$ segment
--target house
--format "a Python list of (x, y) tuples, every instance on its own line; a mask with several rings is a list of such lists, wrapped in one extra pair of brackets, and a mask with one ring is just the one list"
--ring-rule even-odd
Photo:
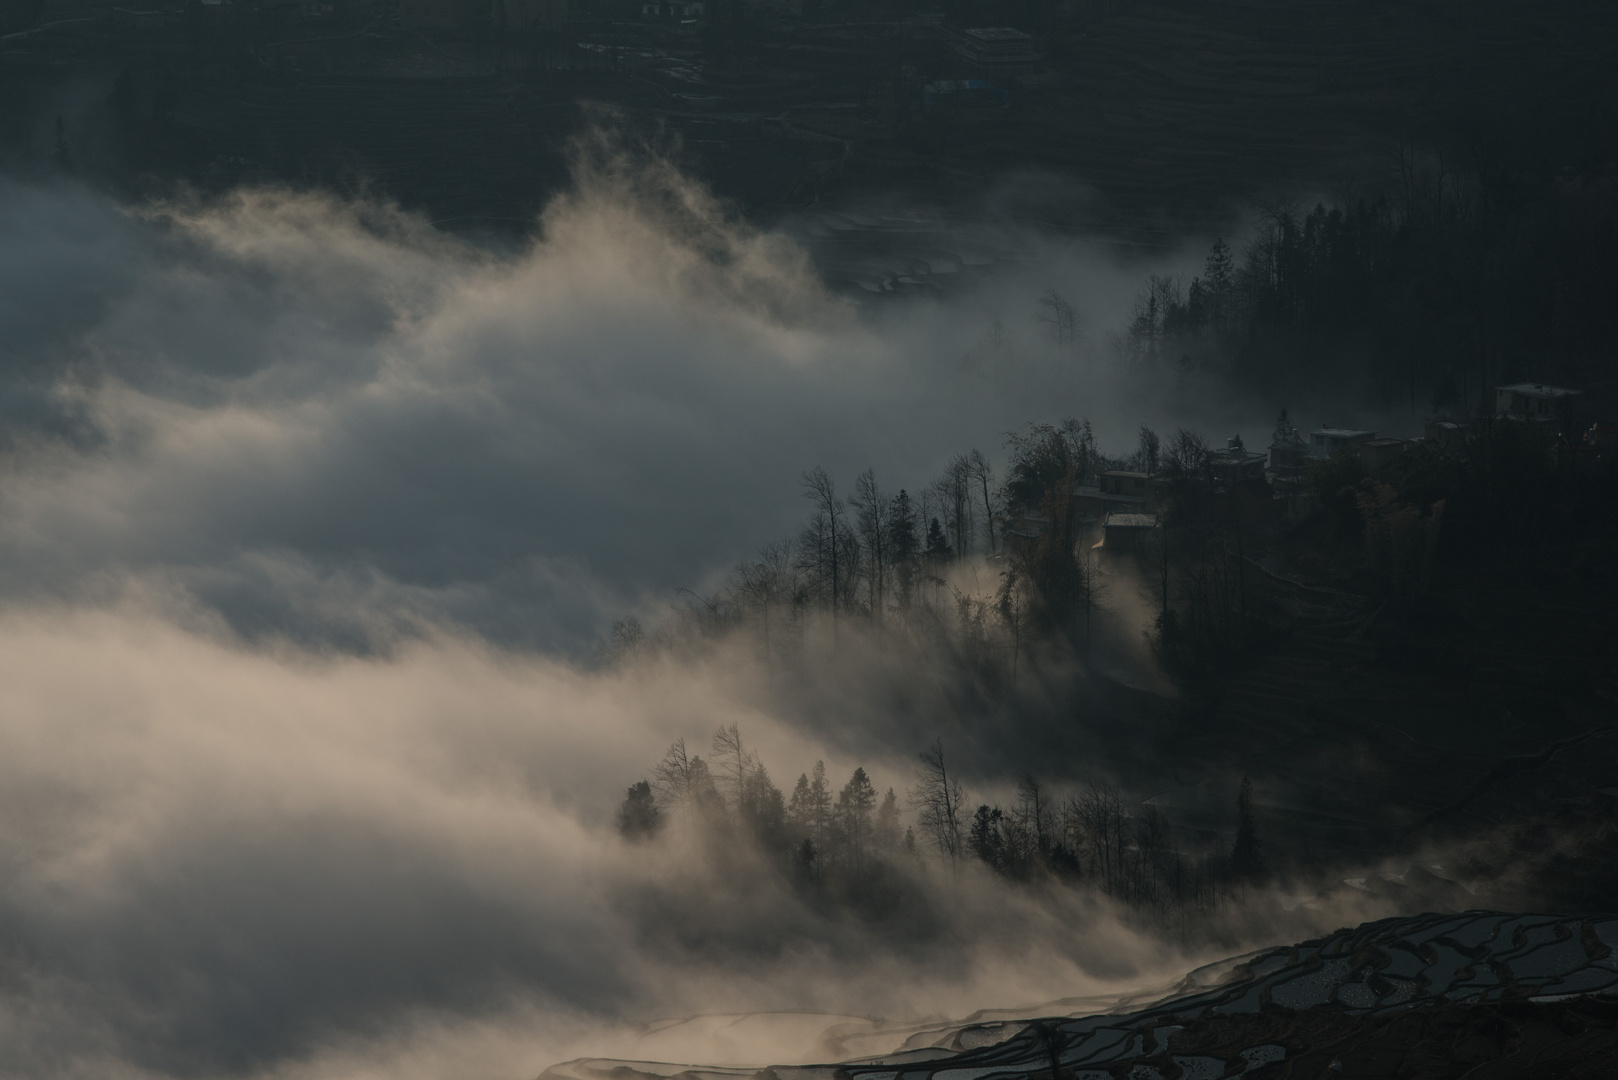
[(1077, 484), (1074, 489), (1073, 509), (1082, 525), (1102, 520), (1108, 513), (1115, 511), (1129, 512), (1141, 510), (1148, 500), (1149, 474), (1124, 470), (1111, 470), (1100, 474), (1095, 484)]
[(1423, 439), (1433, 448), (1443, 453), (1453, 453), (1464, 449), (1468, 432), (1467, 426), (1454, 421), (1444, 420), (1431, 420), (1425, 426)]
[(1032, 550), (1042, 537), (1049, 535), (1052, 531), (1052, 523), (1049, 519), (1032, 515), (1024, 515), (1010, 519), (1005, 527), (1004, 536), (1007, 547), (1012, 550), (1026, 553)]
[(1099, 487), (1104, 495), (1144, 499), (1148, 493), (1147, 487), (1150, 473), (1125, 470), (1108, 470), (1099, 476)]
[(1496, 412), (1498, 416), (1514, 419), (1535, 421), (1563, 419), (1569, 415), (1574, 399), (1581, 395), (1582, 391), (1536, 383), (1521, 383), (1496, 387)]
[(1103, 526), (1103, 538), (1098, 547), (1110, 554), (1125, 554), (1144, 551), (1157, 525), (1157, 517), (1153, 514), (1122, 512), (1107, 513)]
[(1225, 449), (1212, 452), (1209, 459), (1209, 467), (1215, 482), (1230, 487), (1251, 480), (1263, 480), (1267, 459), (1267, 454), (1247, 451), (1238, 433), (1229, 440)]
[(1312, 458), (1329, 458), (1342, 449), (1378, 438), (1377, 432), (1369, 430), (1332, 428), (1315, 429), (1310, 435), (1309, 452)]
[(1265, 474), (1278, 496), (1296, 494), (1302, 487), (1309, 460), (1308, 446), (1294, 430), (1291, 437), (1278, 440), (1270, 445)]

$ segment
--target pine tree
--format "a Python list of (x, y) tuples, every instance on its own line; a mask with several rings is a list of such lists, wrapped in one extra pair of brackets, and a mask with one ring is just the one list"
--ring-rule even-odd
[(828, 788), (823, 761), (817, 761), (810, 774), (801, 774), (787, 805), (786, 820), (813, 841), (817, 850), (824, 850), (826, 838), (831, 822), (832, 800)]
[(661, 829), (663, 815), (657, 806), (651, 784), (644, 779), (628, 788), (625, 799), (618, 812), (617, 825), (620, 834), (627, 839), (634, 841), (649, 839)]
[(837, 832), (855, 865), (861, 864), (870, 846), (873, 828), (872, 815), (876, 805), (876, 791), (861, 766), (855, 770), (847, 784), (840, 790), (835, 809), (835, 817)]
[(888, 533), (887, 550), (889, 564), (895, 575), (900, 609), (906, 610), (911, 606), (918, 558), (922, 549), (918, 532), (918, 515), (913, 501), (905, 490), (900, 490), (891, 502), (887, 522)]
[(996, 872), (1005, 872), (1008, 863), (1006, 847), (1001, 830), (1003, 814), (1000, 808), (981, 805), (974, 816), (968, 835), (968, 846), (970, 851)]
[(890, 786), (883, 799), (876, 813), (873, 835), (873, 844), (880, 850), (891, 850), (900, 843), (900, 824), (896, 793)]
[(952, 555), (950, 544), (938, 518), (934, 517), (929, 521), (924, 558), (929, 564), (936, 565), (948, 562)]
[(1300, 434), (1290, 421), (1287, 408), (1283, 407), (1280, 412), (1272, 437), (1272, 444), (1284, 445), (1288, 443), (1301, 440)]

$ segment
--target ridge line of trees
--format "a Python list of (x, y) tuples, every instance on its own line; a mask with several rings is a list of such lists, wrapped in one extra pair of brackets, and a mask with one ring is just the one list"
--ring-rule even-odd
[(773, 783), (765, 766), (734, 723), (716, 730), (707, 760), (677, 739), (646, 778), (630, 785), (616, 816), (617, 831), (629, 842), (653, 842), (672, 822), (705, 837), (751, 843), (796, 887), (860, 904), (896, 889), (901, 866), (919, 866), (928, 850), (954, 875), (974, 864), (1004, 882), (1094, 890), (1134, 910), (1165, 918), (1215, 910), (1233, 890), (1264, 879), (1267, 867), (1252, 818), (1252, 784), (1244, 776), (1235, 803), (1237, 817), (1232, 847), (1186, 854), (1176, 842), (1168, 818), (1151, 804), (1130, 809), (1117, 787), (1093, 782), (1062, 796), (1028, 772), (1018, 778), (1015, 801), (1006, 809), (983, 802), (973, 812), (953, 760), (936, 738), (917, 755), (915, 774), (904, 800), (916, 823), (905, 825), (899, 793), (891, 786), (882, 795), (861, 765), (835, 793), (823, 760), (800, 773), (789, 796)]

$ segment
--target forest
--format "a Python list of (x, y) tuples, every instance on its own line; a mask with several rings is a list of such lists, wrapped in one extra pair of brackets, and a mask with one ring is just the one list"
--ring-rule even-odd
[[(617, 816), (617, 831), (630, 843), (655, 843), (666, 830), (695, 834), (709, 851), (751, 845), (766, 865), (808, 901), (847, 909), (873, 922), (914, 916), (931, 903), (926, 874), (930, 864), (956, 875), (971, 865), (1003, 881), (1034, 889), (1054, 887), (1094, 891), (1154, 924), (1185, 927), (1200, 914), (1211, 913), (1232, 894), (1264, 878), (1265, 860), (1251, 814), (1251, 784), (1244, 779), (1233, 803), (1234, 844), (1227, 850), (1181, 851), (1163, 814), (1152, 808), (1132, 809), (1114, 785), (1093, 782), (1069, 793), (1055, 790), (1028, 773), (1017, 779), (1015, 800), (1007, 808), (982, 802), (974, 808), (941, 739), (919, 753), (912, 782), (901, 796), (893, 786), (881, 794), (862, 766), (836, 791), (822, 760), (800, 774), (786, 796), (734, 724), (717, 730), (707, 760), (678, 739), (646, 779), (629, 786)], [(903, 823), (908, 810), (915, 824)]]
[[(1267, 478), (1231, 478), (1224, 453), (1184, 428), (1165, 439), (1143, 426), (1129, 454), (1107, 454), (1083, 420), (1031, 426), (1007, 436), (1002, 470), (976, 449), (958, 454), (934, 482), (888, 495), (867, 469), (845, 499), (825, 471), (812, 469), (800, 481), (811, 511), (798, 535), (767, 546), (709, 596), (687, 591), (685, 603), (650, 632), (634, 618), (617, 623), (607, 661), (630, 665), (651, 652), (700, 650), (739, 637), (782, 680), (830, 641), (899, 643), (915, 663), (941, 671), (984, 731), (1056, 695), (1071, 724), (1086, 724), (1086, 696), (1108, 678), (1090, 665), (1098, 614), (1129, 605), (1151, 613), (1139, 630), (1177, 690), (1169, 739), (1218, 727), (1225, 687), (1246, 670), (1262, 666), (1293, 631), (1303, 593), (1351, 606), (1387, 649), (1407, 649), (1415, 637), (1455, 632), (1436, 583), (1506, 570), (1580, 545), (1586, 559), (1613, 547), (1618, 470), (1539, 426), (1494, 418), (1476, 420), (1448, 440), (1417, 440), (1393, 461), (1373, 471), (1353, 449), (1309, 462), (1298, 491), (1280, 496)], [(913, 880), (895, 868), (971, 864), (1016, 887), (1068, 887), (1105, 896), (1143, 917), (1183, 925), (1300, 854), (1263, 849), (1254, 831), (1251, 781), (1242, 778), (1219, 830), (1178, 830), (1162, 810), (1106, 780), (1043, 779), (1023, 768), (1009, 802), (970, 798), (941, 738), (921, 752), (914, 781), (882, 792), (861, 768), (839, 790), (818, 762), (784, 795), (732, 726), (718, 732), (707, 761), (677, 742), (649, 777), (629, 789), (618, 823), (624, 837), (646, 842), (669, 825), (752, 841), (781, 875), (825, 901), (896, 910), (891, 894)], [(1098, 524), (1079, 504), (1109, 469), (1146, 477), (1155, 526), (1146, 542), (1121, 553), (1096, 544)], [(1271, 439), (1302, 450), (1302, 439), (1282, 412)], [(995, 587), (973, 591), (988, 572)]]
[[(1618, 319), (1609, 300), (1618, 286), (1618, 172), (1599, 156), (1551, 167), (1552, 158), (1532, 158), (1533, 148), (1478, 141), (1460, 155), (1400, 149), (1393, 190), (1306, 209), (1290, 204), (1263, 207), (1255, 235), (1237, 252), (1221, 238), (1209, 250), (1203, 271), (1188, 282), (1167, 274), (1150, 276), (1115, 347), (1127, 361), (1173, 372), (1209, 371), (1245, 390), (1284, 397), (1319, 391), (1418, 414), (1489, 415), (1494, 385), (1530, 378), (1611, 396), (1610, 342), (1618, 335)], [(1587, 132), (1581, 141), (1593, 151), (1597, 138)]]

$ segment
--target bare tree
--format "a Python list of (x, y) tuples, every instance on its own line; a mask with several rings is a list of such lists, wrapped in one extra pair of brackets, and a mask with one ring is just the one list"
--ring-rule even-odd
[(1137, 469), (1150, 475), (1154, 475), (1159, 471), (1161, 446), (1159, 436), (1144, 424), (1139, 427), (1139, 443), (1134, 463)]
[(1053, 289), (1048, 289), (1039, 300), (1039, 320), (1050, 327), (1054, 341), (1059, 346), (1073, 344), (1075, 328), (1075, 313), (1072, 305)]
[(985, 514), (985, 529), (991, 555), (997, 553), (994, 519), (994, 511), (990, 491), (990, 485), (994, 478), (992, 465), (980, 451), (975, 448), (968, 455), (968, 465), (969, 475), (979, 483)]
[(1091, 782), (1084, 792), (1068, 800), (1064, 815), (1064, 829), (1068, 836), (1070, 847), (1088, 858), (1090, 875), (1100, 879), (1105, 890), (1116, 895), (1121, 879), (1121, 860), (1123, 848), (1123, 816), (1121, 798), (1116, 788)]
[(816, 531), (819, 554), (823, 554), (830, 581), (831, 610), (835, 619), (842, 591), (842, 572), (846, 553), (840, 550), (843, 532), (843, 506), (835, 491), (835, 485), (822, 467), (817, 467), (802, 476), (803, 495), (817, 508), (817, 518), (823, 519), (821, 528)]
[(848, 502), (856, 510), (856, 527), (870, 563), (867, 574), (869, 601), (872, 618), (880, 620), (885, 609), (891, 508), (891, 504), (884, 499), (877, 484), (873, 470), (868, 468), (856, 478), (855, 494)]
[(1022, 575), (1016, 566), (1001, 574), (1002, 582), (996, 598), (996, 610), (1010, 641), (1012, 664), (1012, 687), (1016, 687), (1019, 669), (1019, 661), (1029, 626), (1029, 604)]
[(1041, 859), (1049, 853), (1052, 842), (1050, 796), (1032, 773), (1025, 773), (1018, 781), (1018, 803), (1014, 813), (1019, 823), (1029, 831), (1035, 848)]
[(974, 527), (972, 498), (973, 478), (973, 466), (969, 454), (958, 454), (952, 459), (942, 475), (929, 486), (926, 493), (937, 510), (951, 541), (957, 559), (963, 559), (970, 549)]
[(941, 739), (936, 741), (920, 753), (917, 784), (910, 790), (910, 806), (918, 812), (919, 823), (930, 836), (938, 851), (954, 863), (962, 852), (960, 811), (963, 795), (961, 787), (949, 769)]
[(718, 730), (713, 737), (712, 746), (713, 757), (718, 766), (723, 787), (729, 795), (733, 806), (740, 808), (750, 771), (756, 766), (756, 756), (746, 750), (737, 725), (733, 723)]
[(763, 644), (767, 668), (773, 664), (772, 617), (775, 608), (784, 600), (790, 600), (794, 584), (793, 561), (793, 546), (790, 540), (764, 546), (755, 562), (740, 564), (735, 571), (736, 591), (744, 604), (758, 612), (762, 623)]
[(672, 744), (661, 762), (654, 768), (652, 785), (662, 802), (673, 807), (707, 808), (717, 803), (722, 804), (706, 762), (699, 756), (689, 754), (683, 737)]
[(645, 646), (647, 638), (643, 625), (637, 617), (629, 616), (613, 621), (611, 628), (612, 639), (611, 654), (614, 658), (634, 657)]

